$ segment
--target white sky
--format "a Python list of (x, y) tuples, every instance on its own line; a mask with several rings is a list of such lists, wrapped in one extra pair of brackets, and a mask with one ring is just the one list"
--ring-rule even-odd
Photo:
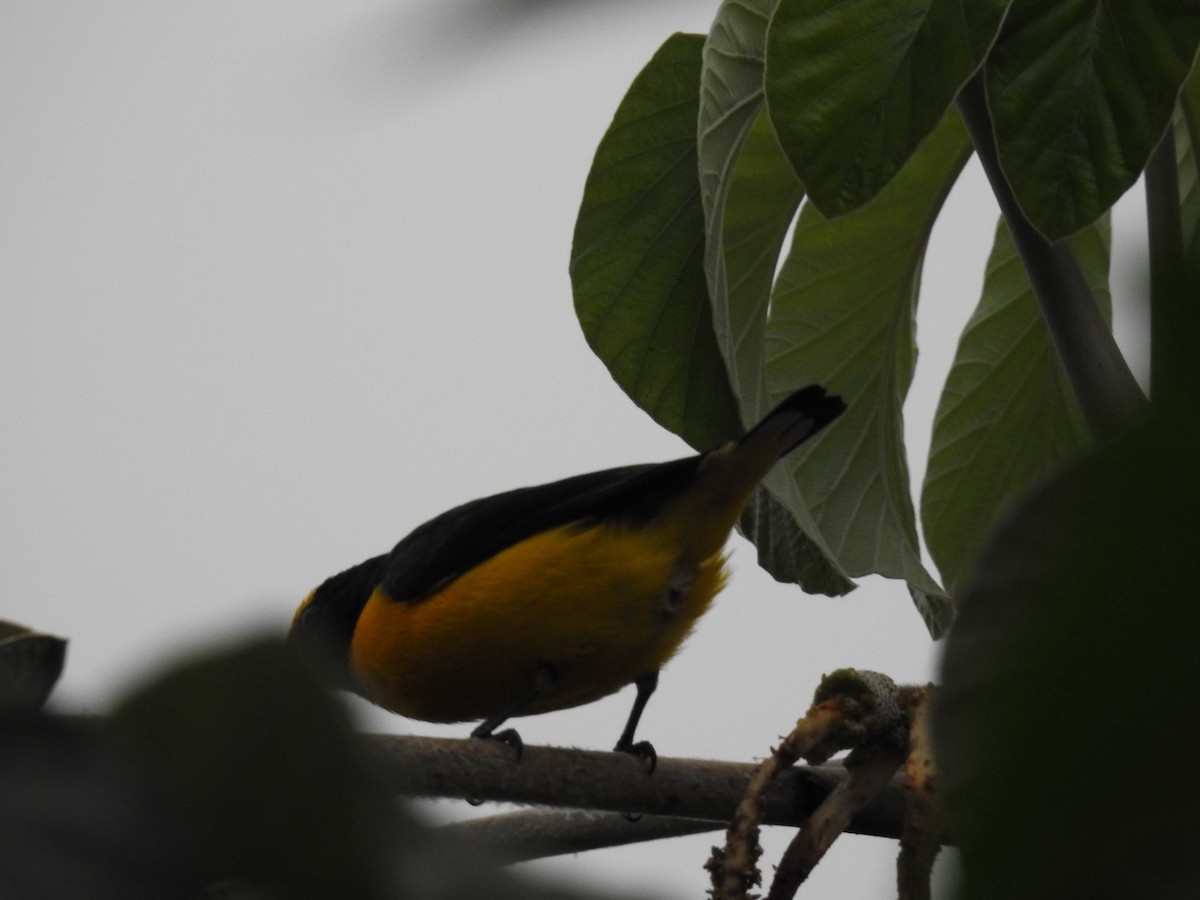
[[(283, 630), (297, 602), (324, 577), (387, 548), (424, 519), (469, 498), (601, 467), (681, 456), (687, 449), (630, 404), (587, 348), (573, 316), (567, 268), (574, 219), (593, 151), (631, 79), (671, 31), (707, 31), (717, 0), (340, 0), (229, 0), (189, 3), (5, 0), (0, 22), (0, 616), (71, 640), (57, 705), (98, 711), (178, 652), (263, 628)], [(822, 673), (847, 665), (881, 670), (904, 682), (933, 678), (936, 654), (902, 584), (869, 580), (848, 599), (809, 598), (757, 571), (749, 545), (735, 538), (735, 580), (664, 677), (639, 731), (665, 755), (757, 760), (803, 711)], [(934, 235), (919, 326), (923, 354), (908, 412), (914, 481), (920, 483), (935, 402), (961, 327), (977, 300), (995, 207), (973, 164)], [(521, 866), (526, 872), (561, 873), (668, 899), (703, 896), (709, 835)], [(894, 891), (894, 843), (851, 836), (838, 844), (805, 889), (813, 897), (887, 896)], [(628, 711), (632, 689), (592, 706), (519, 721), (525, 741), (610, 748)], [(413, 723), (359, 705), (368, 728), (463, 736), (470, 729)], [(763, 837), (767, 873), (791, 835), (775, 829)], [(1135, 314), (1119, 323), (1127, 344), (1142, 336)], [(459, 805), (438, 804), (435, 815), (459, 815)]]

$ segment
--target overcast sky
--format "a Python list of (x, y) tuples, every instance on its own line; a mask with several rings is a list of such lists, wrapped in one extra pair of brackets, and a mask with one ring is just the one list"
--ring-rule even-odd
[[(587, 348), (573, 315), (567, 269), (574, 218), (594, 149), (632, 77), (673, 30), (706, 32), (716, 0), (340, 0), (228, 0), (190, 3), (5, 0), (0, 18), (0, 616), (71, 640), (57, 706), (97, 711), (179, 652), (261, 629), (283, 630), (297, 602), (322, 578), (384, 549), (436, 512), (479, 495), (613, 465), (670, 458), (688, 451), (627, 400)], [(751, 548), (735, 538), (733, 583), (664, 676), (639, 731), (665, 755), (759, 759), (804, 709), (822, 673), (847, 665), (881, 670), (904, 682), (933, 678), (937, 653), (901, 584), (869, 580), (847, 599), (809, 598), (757, 571)], [(907, 421), (918, 483), (937, 396), (959, 331), (977, 300), (996, 209), (973, 163), (933, 236), (919, 325), (922, 354)], [(617, 888), (657, 889), (664, 899), (703, 896), (708, 836), (522, 866), (536, 873), (586, 873)], [(854, 837), (838, 844), (806, 890), (825, 897), (886, 896), (894, 890), (894, 843)], [(520, 720), (525, 741), (610, 748), (632, 702), (632, 689), (585, 708)], [(366, 728), (464, 736), (470, 726), (434, 727), (357, 706)], [(764, 836), (765, 865), (775, 862), (791, 835), (775, 829)], [(1118, 323), (1127, 347), (1142, 339), (1135, 311)], [(436, 815), (459, 815), (459, 805), (439, 804)]]

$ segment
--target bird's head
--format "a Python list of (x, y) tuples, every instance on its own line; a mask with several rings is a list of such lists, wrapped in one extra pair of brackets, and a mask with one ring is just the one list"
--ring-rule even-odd
[(323, 675), (332, 686), (356, 692), (361, 690), (349, 667), (350, 645), (359, 615), (379, 581), (387, 556), (382, 554), (329, 578), (309, 594), (296, 610), (288, 635), (288, 643), (319, 665)]

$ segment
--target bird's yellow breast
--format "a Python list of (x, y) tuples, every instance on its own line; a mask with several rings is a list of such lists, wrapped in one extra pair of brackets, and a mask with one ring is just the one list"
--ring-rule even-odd
[(610, 694), (639, 677), (656, 671), (676, 652), (725, 581), (723, 553), (695, 562), (682, 557), (678, 540), (668, 528), (632, 529), (607, 525), (588, 527), (569, 525), (535, 535), (508, 548), (460, 576), (434, 595), (416, 602), (394, 601), (377, 587), (361, 613), (351, 641), (350, 666), (371, 700), (410, 718), (439, 722), (473, 721), (495, 715), (526, 694), (547, 666), (557, 678), (554, 692), (521, 708), (521, 715), (580, 705)]

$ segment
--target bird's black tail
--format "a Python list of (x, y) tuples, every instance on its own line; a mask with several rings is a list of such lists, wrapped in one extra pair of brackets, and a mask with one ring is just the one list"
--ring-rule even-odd
[(773, 409), (741, 439), (741, 443), (746, 443), (768, 431), (778, 435), (778, 458), (785, 456), (806, 440), (835, 420), (846, 410), (847, 406), (840, 396), (828, 395), (824, 387), (813, 384), (795, 391)]
[(740, 441), (716, 449), (703, 456), (701, 465), (691, 486), (680, 501), (679, 520), (688, 523), (683, 530), (686, 543), (685, 559), (704, 561), (720, 551), (738, 518), (761, 481), (781, 458), (837, 418), (847, 407), (839, 396), (827, 396), (825, 388), (811, 384), (790, 395), (744, 435)]

